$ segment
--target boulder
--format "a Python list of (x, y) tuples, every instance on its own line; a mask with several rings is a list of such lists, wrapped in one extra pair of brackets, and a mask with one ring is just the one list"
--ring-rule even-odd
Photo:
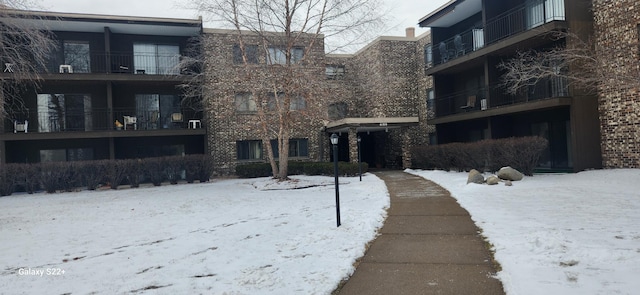
[(497, 176), (493, 175), (490, 176), (486, 178), (486, 183), (489, 185), (495, 185), (499, 183), (500, 181), (500, 180)]
[(505, 186), (512, 186), (512, 182), (508, 180), (505, 180)]
[(468, 177), (467, 184), (470, 183), (483, 184), (485, 180), (483, 175), (478, 171), (474, 169), (472, 169), (469, 173)]
[(497, 175), (500, 179), (514, 181), (518, 181), (523, 179), (524, 175), (520, 172), (515, 169), (508, 166), (502, 168), (498, 171)]

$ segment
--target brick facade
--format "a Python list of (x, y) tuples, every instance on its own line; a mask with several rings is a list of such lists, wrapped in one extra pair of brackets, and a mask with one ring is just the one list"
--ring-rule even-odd
[[(325, 55), (323, 40), (318, 40), (311, 51), (311, 55), (305, 56), (304, 71), (309, 84), (317, 85), (316, 95), (306, 98), (306, 110), (294, 112), (295, 121), (290, 138), (308, 139), (308, 157), (301, 160), (328, 161), (330, 157), (329, 135), (322, 128), (329, 122), (338, 118), (330, 118), (328, 110), (331, 105), (341, 103), (346, 105), (345, 117), (356, 118), (385, 117), (420, 117), (420, 125), (387, 132), (376, 132), (376, 144), (384, 144), (384, 156), (388, 159), (402, 157), (406, 168), (410, 160), (409, 145), (424, 143), (428, 136), (429, 129), (426, 124), (426, 90), (431, 79), (423, 76), (424, 64), (422, 50), (428, 36), (416, 37), (381, 37), (355, 54), (343, 55)], [(236, 143), (241, 140), (261, 140), (260, 121), (256, 112), (238, 112), (234, 105), (235, 94), (263, 88), (262, 80), (270, 69), (262, 56), (248, 75), (243, 65), (233, 63), (233, 46), (239, 43), (237, 33), (229, 30), (204, 30), (205, 55), (204, 96), (206, 104), (209, 154), (213, 155), (218, 174), (232, 174), (238, 164), (246, 162), (237, 160)], [(328, 80), (324, 68), (328, 65), (344, 67), (345, 74)], [(349, 137), (350, 161), (357, 161), (355, 128)], [(244, 34), (246, 44), (259, 44), (259, 37)], [(276, 139), (275, 134), (270, 139)]]
[(604, 71), (611, 73), (611, 79), (602, 84), (599, 88), (599, 106), (602, 142), (601, 140), (603, 163), (604, 168), (640, 168), (640, 89), (617, 83), (616, 77), (632, 75), (637, 75), (640, 58), (639, 53), (639, 46), (640, 4), (635, 0), (602, 1), (594, 1), (595, 33), (600, 56), (608, 56), (601, 66), (606, 67)]

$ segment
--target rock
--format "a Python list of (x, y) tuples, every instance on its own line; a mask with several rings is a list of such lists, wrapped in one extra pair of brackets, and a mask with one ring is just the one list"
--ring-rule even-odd
[(512, 182), (508, 180), (505, 180), (505, 186), (512, 186)]
[(497, 176), (493, 175), (490, 176), (486, 178), (486, 183), (489, 185), (495, 185), (499, 183), (500, 181), (500, 180)]
[(514, 181), (518, 181), (523, 179), (524, 175), (520, 172), (515, 169), (508, 166), (502, 168), (498, 171), (497, 175), (500, 179)]
[(472, 169), (469, 173), (468, 177), (467, 184), (470, 183), (483, 184), (485, 180), (484, 181), (484, 176), (478, 171), (474, 169)]

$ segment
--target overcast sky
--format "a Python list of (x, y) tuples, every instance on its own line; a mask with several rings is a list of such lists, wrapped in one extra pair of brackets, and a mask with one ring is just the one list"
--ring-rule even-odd
[[(40, 8), (48, 11), (116, 15), (158, 17), (189, 18), (196, 18), (201, 14), (191, 10), (179, 9), (177, 3), (189, 0), (76, 0), (35, 0), (40, 3)], [(384, 0), (387, 6), (386, 9), (390, 9), (391, 13), (387, 30), (380, 32), (379, 35), (392, 36), (404, 36), (406, 27), (416, 27), (416, 35), (422, 34), (426, 30), (423, 28), (419, 28), (417, 24), (418, 20), (447, 2), (449, 0), (404, 0), (400, 1)], [(212, 26), (205, 24), (205, 28)]]

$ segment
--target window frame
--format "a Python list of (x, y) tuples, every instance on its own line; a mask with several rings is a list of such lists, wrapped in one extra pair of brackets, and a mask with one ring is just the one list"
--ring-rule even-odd
[[(264, 152), (261, 140), (240, 140), (236, 142), (236, 159), (239, 161), (257, 161), (264, 160)], [(246, 149), (246, 158), (244, 152)]]
[[(256, 45), (245, 45), (245, 52), (247, 60), (247, 64), (258, 64), (258, 46)], [(236, 64), (244, 64), (244, 62), (242, 58), (242, 52), (239, 44), (234, 44), (233, 47), (233, 63)]]
[[(266, 62), (270, 65), (286, 65), (286, 48), (274, 46), (270, 46), (267, 50), (267, 58)], [(291, 47), (291, 64), (299, 64), (304, 57), (304, 47), (299, 46)]]
[(326, 79), (333, 80), (341, 80), (344, 78), (346, 70), (344, 65), (336, 65), (330, 64), (332, 65), (326, 65), (325, 68), (325, 73)]
[[(308, 138), (290, 138), (289, 141), (289, 147), (288, 158), (298, 158), (300, 159), (305, 158), (309, 158), (309, 142)], [(278, 143), (277, 139), (271, 139), (270, 142), (273, 151), (274, 159), (279, 159), (279, 154)], [(295, 152), (292, 154), (292, 148), (295, 148)]]
[[(253, 96), (252, 92), (237, 92), (234, 96), (234, 108), (236, 112), (241, 113), (253, 113), (257, 112), (257, 103)], [(244, 108), (239, 108), (241, 106)]]

